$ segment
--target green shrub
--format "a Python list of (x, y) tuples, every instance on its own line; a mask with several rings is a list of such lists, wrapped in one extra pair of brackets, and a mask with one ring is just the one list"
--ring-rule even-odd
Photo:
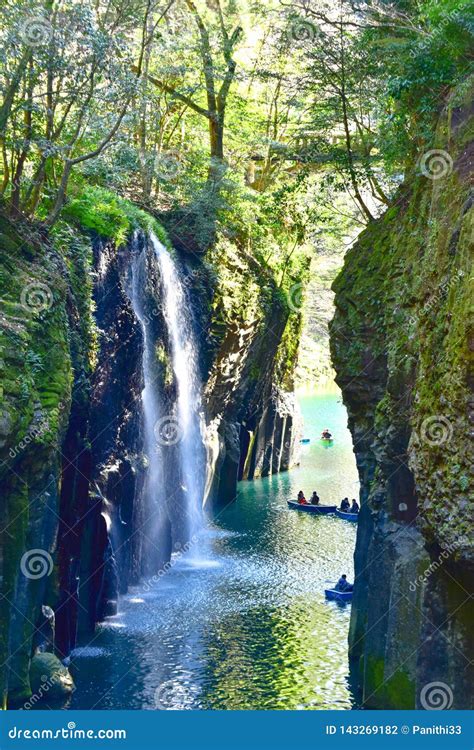
[(87, 186), (69, 200), (62, 212), (62, 219), (73, 222), (85, 229), (93, 230), (104, 237), (111, 239), (118, 245), (123, 244), (132, 231), (140, 228), (146, 231), (153, 231), (164, 244), (169, 245), (165, 230), (152, 216), (139, 208), (131, 202), (104, 188), (96, 186)]

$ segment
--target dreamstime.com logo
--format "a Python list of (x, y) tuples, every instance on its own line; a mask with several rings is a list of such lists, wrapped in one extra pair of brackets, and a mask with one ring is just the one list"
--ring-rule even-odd
[(32, 426), (24, 436), (20, 442), (11, 448), (10, 447), (9, 454), (10, 458), (15, 458), (32, 443), (39, 439), (49, 432), (51, 428), (49, 418), (57, 418), (60, 410), (55, 408), (50, 411), (48, 418), (44, 418), (39, 424)]
[(450, 686), (443, 682), (431, 682), (424, 686), (420, 693), (420, 705), (426, 710), (447, 710), (451, 708), (453, 701), (453, 692)]
[(432, 32), (422, 43), (411, 50), (409, 54), (413, 58), (419, 57), (420, 55), (425, 53), (434, 40), (440, 38), (445, 31), (447, 26), (451, 23), (456, 23), (458, 22), (463, 25), (463, 30), (468, 29), (467, 24), (463, 24), (463, 15), (458, 9), (445, 14), (443, 18), (441, 18), (439, 24)]
[(68, 739), (77, 740), (91, 739), (104, 740), (124, 740), (128, 737), (125, 729), (100, 729), (96, 730), (88, 729), (78, 729), (75, 722), (71, 721), (66, 726), (59, 729), (24, 729), (13, 726), (8, 732), (8, 737), (14, 740), (18, 739), (23, 740), (35, 739), (40, 740)]
[(302, 43), (314, 41), (318, 35), (318, 27), (310, 21), (301, 18), (297, 18), (292, 21), (288, 30), (287, 31), (287, 37), (290, 42)]
[(166, 415), (155, 422), (154, 433), (159, 446), (172, 446), (177, 444), (183, 439), (183, 430), (178, 420), (173, 415)]
[(183, 556), (187, 554), (198, 541), (198, 537), (194, 534), (190, 540), (185, 543), (182, 548), (175, 553), (172, 558), (163, 565), (157, 573), (146, 581), (143, 586), (143, 591), (147, 592), (151, 590), (152, 586), (156, 584), (164, 576), (172, 570), (177, 563), (181, 560)]
[[(443, 299), (456, 285), (459, 282), (464, 278), (465, 274), (463, 270), (461, 268), (446, 281), (442, 283), (430, 299), (423, 305), (422, 312), (425, 314), (435, 311)], [(417, 317), (413, 315), (408, 320), (411, 325), (417, 324)]]
[(449, 153), (440, 149), (433, 149), (423, 154), (419, 162), (420, 172), (426, 177), (434, 181), (441, 179), (449, 175), (453, 169), (453, 160)]
[[(144, 311), (141, 315), (141, 322), (145, 325), (151, 325), (158, 318), (166, 314), (166, 303), (162, 300), (159, 302), (155, 302), (154, 306), (149, 311)], [(184, 289), (191, 288), (196, 284), (206, 278), (202, 270), (194, 269), (184, 277), (181, 282)], [(168, 417), (163, 418), (168, 420)]]
[(155, 691), (155, 705), (158, 710), (183, 710), (190, 709), (193, 702), (193, 692), (186, 686), (173, 680), (168, 680), (161, 684)]
[(154, 168), (155, 173), (158, 178), (163, 181), (171, 181), (176, 179), (182, 171), (182, 165), (179, 159), (179, 155), (177, 151), (168, 151), (157, 155), (155, 159)]
[(53, 568), (53, 559), (47, 550), (35, 548), (24, 553), (20, 561), (20, 570), (25, 577), (31, 580), (36, 580), (51, 575)]
[(421, 425), (420, 434), (421, 441), (426, 443), (431, 446), (440, 446), (451, 440), (453, 435), (453, 426), (449, 419), (443, 415), (432, 415), (424, 419)]
[(303, 309), (304, 301), (304, 285), (301, 283), (297, 283), (292, 286), (289, 290), (287, 294), (287, 298), (288, 306), (295, 312), (299, 312)]
[[(37, 691), (31, 695), (29, 699), (23, 704), (22, 709), (26, 711), (30, 710), (47, 695), (50, 690), (55, 687), (57, 683), (60, 683), (61, 679), (61, 675), (57, 671), (51, 676), (41, 675), (41, 683)], [(75, 688), (74, 686), (73, 691), (74, 693)]]
[(32, 15), (25, 18), (22, 22), (19, 29), (20, 37), (25, 44), (31, 47), (40, 47), (46, 45), (51, 39), (53, 35), (53, 28), (48, 18), (40, 15)]
[(51, 308), (53, 304), (53, 294), (48, 285), (42, 282), (35, 280), (26, 285), (22, 290), (20, 300), (22, 306), (25, 310), (35, 312), (40, 312)]
[(457, 549), (461, 546), (461, 542), (456, 542), (441, 551), (437, 559), (432, 561), (428, 567), (414, 581), (410, 581), (409, 588), (413, 593), (421, 584), (426, 584), (431, 575), (436, 572), (453, 553)]

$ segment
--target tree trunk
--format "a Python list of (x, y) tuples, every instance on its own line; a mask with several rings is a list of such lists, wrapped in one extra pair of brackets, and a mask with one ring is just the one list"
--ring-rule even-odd
[(223, 160), (224, 156), (224, 125), (222, 120), (217, 113), (210, 116), (209, 121), (210, 145), (210, 157), (218, 160)]
[(24, 165), (30, 149), (30, 142), (32, 134), (32, 111), (34, 84), (32, 64), (32, 60), (30, 58), (29, 67), (29, 71), (26, 95), (27, 107), (24, 112), (24, 135), (23, 147), (18, 159), (15, 172), (13, 176), (10, 212), (14, 217), (20, 213), (21, 181), (23, 173)]
[(31, 49), (28, 49), (21, 58), (11, 81), (6, 91), (3, 102), (0, 108), (0, 136), (3, 140), (13, 100), (24, 72), (25, 71), (31, 57)]
[(209, 116), (210, 154), (210, 159), (208, 171), (208, 182), (212, 184), (218, 190), (218, 184), (222, 177), (224, 162), (224, 124), (223, 119), (217, 113)]
[[(5, 134), (11, 109), (15, 95), (17, 91), (24, 73), (31, 59), (31, 49), (27, 49), (20, 60), (10, 83), (6, 91), (0, 110), (0, 144), (3, 152), (5, 155)], [(1, 192), (3, 194), (6, 189), (8, 184), (10, 171), (6, 162)]]
[(69, 179), (73, 166), (73, 162), (68, 159), (65, 163), (60, 185), (58, 190), (54, 206), (46, 221), (46, 225), (50, 227), (53, 226), (57, 219), (64, 203), (66, 196), (67, 187)]

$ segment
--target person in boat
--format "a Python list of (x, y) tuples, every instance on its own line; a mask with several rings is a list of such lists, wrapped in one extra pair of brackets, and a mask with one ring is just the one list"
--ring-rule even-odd
[(332, 438), (332, 435), (328, 428), (325, 428), (322, 433), (321, 437), (324, 439), (328, 439), (328, 440)]
[(310, 504), (313, 505), (319, 505), (320, 501), (320, 499), (316, 491), (313, 491), (310, 501)]
[(341, 592), (349, 592), (353, 591), (353, 584), (351, 584), (347, 581), (347, 577), (346, 574), (343, 574), (338, 581), (335, 587), (335, 590)]
[(340, 510), (343, 512), (349, 512), (349, 510), (351, 506), (351, 504), (348, 498), (346, 497), (341, 501), (340, 506)]
[(298, 504), (308, 504), (305, 498), (304, 494), (302, 490), (301, 489), (298, 493), (297, 500)]
[(355, 514), (359, 512), (360, 508), (358, 503), (355, 498), (353, 499), (352, 500), (352, 504), (349, 512)]

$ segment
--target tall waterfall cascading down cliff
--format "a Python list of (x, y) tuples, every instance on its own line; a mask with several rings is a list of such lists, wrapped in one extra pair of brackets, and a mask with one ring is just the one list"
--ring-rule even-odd
[(155, 429), (157, 440), (164, 443), (166, 447), (176, 444), (178, 448), (178, 474), (181, 490), (185, 498), (185, 506), (188, 540), (194, 541), (202, 522), (202, 507), (205, 479), (205, 456), (201, 424), (203, 423), (201, 389), (197, 351), (192, 322), (184, 287), (169, 252), (152, 232), (150, 237), (160, 269), (163, 299), (163, 313), (167, 328), (170, 345), (172, 366), (177, 388), (176, 401), (173, 415), (165, 415)]
[(155, 382), (156, 377), (153, 366), (154, 354), (153, 332), (150, 328), (150, 322), (145, 312), (143, 301), (143, 290), (145, 282), (146, 268), (146, 247), (141, 250), (137, 247), (135, 235), (135, 256), (132, 260), (130, 294), (133, 310), (140, 324), (143, 338), (142, 368), (143, 376), (143, 389), (141, 393), (141, 398), (143, 414), (143, 433), (144, 451), (148, 459), (148, 469), (142, 490), (142, 503), (145, 517), (148, 522), (148, 540), (144, 545), (143, 561), (145, 570), (152, 571), (154, 567), (153, 560), (153, 549), (160, 541), (163, 521), (161, 514), (163, 506), (163, 474), (160, 461), (158, 460), (154, 428), (160, 418), (162, 411)]
[[(172, 547), (179, 547), (192, 541), (194, 548), (201, 523), (205, 470), (205, 455), (201, 430), (202, 410), (201, 388), (198, 373), (198, 359), (193, 327), (184, 285), (170, 253), (152, 232), (143, 249), (139, 247), (136, 236), (131, 269), (130, 300), (142, 331), (143, 341), (142, 368), (144, 386), (141, 395), (143, 415), (143, 445), (147, 461), (147, 471), (142, 492), (143, 516), (143, 570), (152, 573), (158, 569), (161, 559), (160, 551), (166, 544), (164, 538), (168, 519), (172, 529), (171, 538)], [(157, 371), (156, 355), (157, 343), (152, 323), (145, 304), (148, 261), (159, 273), (160, 292), (159, 307), (165, 326), (163, 334), (167, 345), (167, 354), (173, 375), (173, 388), (170, 396), (161, 391), (162, 382)]]

